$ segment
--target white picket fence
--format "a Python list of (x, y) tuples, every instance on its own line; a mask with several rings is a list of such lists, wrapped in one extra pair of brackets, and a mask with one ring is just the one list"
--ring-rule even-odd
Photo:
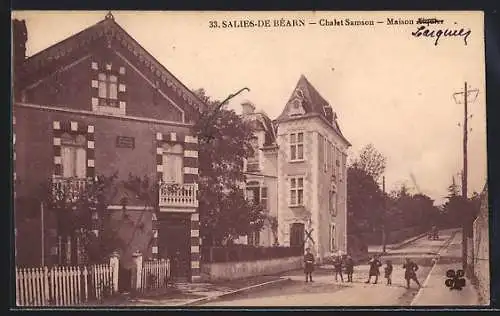
[(167, 287), (168, 280), (170, 280), (170, 271), (171, 273), (170, 265), (170, 261), (167, 259), (162, 259), (158, 260), (145, 261), (142, 263), (141, 286), (141, 291), (160, 289)]
[(81, 304), (93, 300), (101, 300), (108, 290), (112, 293), (117, 288), (113, 285), (114, 275), (113, 270), (109, 264), (100, 264), (87, 267), (66, 266), (62, 267), (24, 268), (16, 268), (16, 300), (17, 306), (68, 306)]

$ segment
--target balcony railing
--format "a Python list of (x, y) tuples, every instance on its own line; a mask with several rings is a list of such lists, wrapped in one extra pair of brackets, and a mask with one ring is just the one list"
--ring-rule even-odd
[(55, 198), (58, 199), (76, 200), (85, 190), (90, 180), (83, 178), (52, 178), (52, 193)]
[(159, 188), (159, 207), (198, 207), (198, 199), (197, 195), (198, 191), (197, 184), (184, 184), (164, 183), (160, 183)]

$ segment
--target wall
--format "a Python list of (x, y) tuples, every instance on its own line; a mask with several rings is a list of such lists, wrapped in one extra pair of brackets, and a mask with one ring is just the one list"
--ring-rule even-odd
[[(311, 188), (314, 188), (312, 171), (315, 148), (314, 144), (316, 140), (314, 136), (313, 132), (309, 131), (310, 127), (308, 120), (293, 120), (280, 123), (277, 134), (278, 152), (277, 164), (278, 168), (278, 217), (279, 227), (278, 232), (280, 245), (284, 246), (288, 246), (290, 241), (290, 225), (293, 223), (305, 223), (308, 229), (307, 222), (309, 217), (313, 215), (313, 194)], [(290, 176), (302, 176), (304, 179), (304, 208), (289, 207), (289, 200)], [(304, 132), (304, 162), (290, 162), (289, 134), (293, 132)], [(317, 228), (313, 233), (313, 238), (317, 241)], [(316, 253), (316, 249), (312, 250)]]
[[(424, 227), (418, 226), (416, 227), (409, 227), (391, 231), (387, 233), (386, 240), (386, 244), (392, 244), (401, 242), (407, 239), (418, 235), (423, 233), (428, 230)], [(368, 245), (382, 245), (382, 235), (380, 231), (372, 232), (361, 233), (357, 235), (362, 241)]]
[(303, 256), (298, 257), (293, 257), (265, 260), (242, 262), (216, 263), (209, 263), (211, 264), (202, 263), (201, 268), (201, 277), (203, 282), (213, 282), (233, 280), (257, 276), (263, 275), (274, 274), (302, 268), (303, 260)]
[[(319, 118), (315, 117), (280, 122), (278, 129), (278, 143), (280, 147), (278, 157), (278, 181), (279, 185), (278, 206), (280, 229), (280, 244), (289, 245), (289, 225), (294, 222), (303, 222), (307, 223), (307, 219), (295, 216), (295, 210), (288, 206), (289, 192), (289, 176), (296, 175), (305, 175), (304, 192), (305, 211), (310, 213), (313, 222), (311, 226), (314, 230), (312, 234), (315, 244), (311, 247), (320, 262), (330, 251), (330, 223), (335, 223), (336, 229), (336, 248), (346, 252), (346, 182), (345, 162), (341, 160), (343, 182), (337, 182), (337, 191), (339, 195), (336, 218), (331, 217), (328, 200), (332, 172), (331, 168), (325, 173), (323, 166), (323, 149), (319, 140), (321, 135), (325, 136), (343, 152), (347, 149), (347, 146), (336, 133)], [(305, 162), (293, 163), (288, 162), (289, 150), (288, 136), (290, 132), (304, 131), (304, 146)]]
[(125, 269), (130, 269), (134, 266), (132, 254), (138, 250), (142, 253), (144, 260), (148, 259), (151, 255), (151, 250), (149, 246), (151, 240), (153, 236), (152, 227), (152, 216), (151, 211), (143, 210), (126, 210), (127, 217), (124, 217), (123, 211), (119, 210), (111, 210), (112, 225), (117, 230), (117, 234), (124, 243), (124, 248), (120, 255), (120, 263)]
[[(127, 115), (154, 118), (172, 121), (182, 122), (181, 111), (168, 100), (161, 96), (151, 84), (147, 82), (144, 78), (154, 82), (152, 75), (140, 66), (132, 66), (136, 61), (136, 56), (132, 57), (128, 52), (118, 47), (114, 47), (123, 56), (127, 55), (127, 59), (122, 58), (113, 51), (102, 47), (99, 42), (94, 42), (89, 52), (75, 54), (75, 60), (67, 60), (72, 63), (64, 71), (45, 79), (37, 85), (26, 91), (26, 102), (88, 111), (92, 111), (92, 97), (97, 97), (97, 89), (91, 86), (92, 80), (97, 80), (98, 74), (108, 64), (112, 64), (112, 70), (117, 72), (120, 66), (125, 68), (125, 74), (118, 74), (119, 83), (125, 84), (126, 92), (118, 92), (118, 100), (126, 102)], [(184, 104), (170, 91), (162, 87), (169, 97), (183, 108)], [(92, 69), (92, 62), (96, 62), (99, 70)], [(80, 59), (86, 56), (88, 58)]]
[[(53, 121), (74, 121), (87, 125), (93, 125), (95, 134), (95, 165), (96, 173), (110, 175), (116, 171), (120, 172), (118, 177), (123, 180), (127, 179), (129, 173), (139, 176), (147, 176), (152, 180), (156, 180), (156, 132), (167, 134), (175, 131), (181, 140), (185, 134), (189, 135), (187, 127), (182, 127), (100, 117), (96, 116), (66, 113), (15, 106), (16, 124), (16, 194), (19, 199), (31, 199), (38, 200), (32, 212), (39, 213), (39, 202), (47, 197), (50, 180), (54, 172), (53, 125)], [(29, 264), (36, 258), (40, 258), (40, 250), (36, 249), (37, 254), (33, 256), (34, 251), (29, 249), (30, 240), (32, 233), (27, 233), (31, 224), (22, 224), (18, 219), (18, 254), (20, 263)], [(150, 237), (139, 234), (132, 235), (133, 229), (123, 231), (124, 240), (128, 241), (133, 238), (133, 247), (141, 249), (142, 254), (148, 253), (142, 250), (149, 242)], [(116, 136), (130, 136), (135, 138), (135, 148), (116, 148)], [(150, 231), (150, 213), (148, 219), (141, 219), (145, 224), (145, 231)], [(46, 221), (46, 228), (49, 234), (54, 226)], [(50, 245), (46, 244), (47, 249), (45, 254), (49, 254)], [(15, 213), (19, 215), (20, 211), (15, 205)]]
[(489, 304), (490, 300), (490, 292), (489, 249), (489, 235), (488, 212), (488, 192), (486, 188), (483, 194), (479, 216), (477, 218), (474, 222), (473, 231), (473, 257), (474, 262), (473, 266), (474, 274), (482, 301), (486, 304)]
[[(19, 183), (16, 189), (18, 196), (30, 196), (35, 192), (40, 191), (40, 185), (44, 186), (53, 174), (54, 157), (53, 146), (52, 125), (53, 121), (75, 121), (85, 124), (93, 125), (95, 134), (95, 161), (96, 173), (110, 174), (115, 171), (119, 172), (120, 178), (124, 179), (128, 177), (129, 172), (135, 175), (156, 177), (156, 132), (166, 133), (175, 132), (180, 135), (188, 133), (188, 128), (127, 120), (113, 119), (87, 115), (47, 111), (31, 108), (15, 107), (17, 124), (16, 135), (16, 170)], [(116, 148), (116, 136), (129, 136), (135, 138), (135, 148)]]

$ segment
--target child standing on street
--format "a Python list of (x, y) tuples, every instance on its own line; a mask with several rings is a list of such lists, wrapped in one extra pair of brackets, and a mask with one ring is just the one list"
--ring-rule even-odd
[(352, 283), (353, 281), (352, 276), (353, 278), (354, 262), (351, 256), (349, 255), (348, 255), (345, 262), (345, 266), (347, 275), (347, 282), (351, 282)]
[(371, 280), (371, 277), (374, 276), (375, 278), (375, 280), (373, 284), (377, 284), (380, 273), (379, 269), (382, 265), (376, 254), (375, 256), (373, 256), (369, 262), (369, 277), (367, 281), (365, 283), (369, 284)]
[(342, 273), (342, 269), (343, 261), (341, 256), (339, 255), (334, 257), (334, 265), (335, 279), (336, 283), (338, 281), (338, 277), (340, 274), (340, 278), (342, 282), (344, 282)]
[(305, 271), (306, 282), (313, 282), (312, 278), (312, 274), (314, 267), (314, 262), (315, 260), (313, 255), (311, 252), (310, 248), (306, 248), (306, 253), (304, 256), (304, 273)]
[(387, 260), (386, 263), (386, 267), (384, 269), (385, 275), (386, 280), (387, 278), (387, 285), (391, 285), (392, 283), (392, 274), (393, 268), (391, 260)]

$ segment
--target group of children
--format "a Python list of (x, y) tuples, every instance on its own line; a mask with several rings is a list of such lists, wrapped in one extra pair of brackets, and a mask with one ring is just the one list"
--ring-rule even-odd
[[(341, 281), (344, 282), (342, 271), (344, 267), (347, 275), (347, 282), (353, 282), (352, 278), (354, 270), (354, 262), (350, 254), (344, 257), (340, 255), (334, 257), (333, 263), (335, 276), (335, 281), (338, 281), (339, 275)], [(405, 278), (408, 289), (410, 286), (410, 280), (413, 280), (420, 288), (421, 286), (416, 276), (416, 272), (418, 269), (418, 265), (406, 257), (403, 267), (405, 270)], [(373, 256), (369, 262), (369, 274), (368, 279), (365, 283), (369, 284), (373, 276), (375, 280), (372, 284), (377, 284), (380, 273), (380, 268), (382, 264), (378, 256)], [(311, 252), (310, 248), (306, 248), (306, 253), (304, 257), (306, 282), (313, 282), (312, 277), (312, 273), (314, 269), (314, 263), (315, 261), (314, 256)], [(392, 285), (392, 278), (393, 266), (391, 260), (387, 260), (384, 269), (384, 276), (387, 281), (387, 285)]]

